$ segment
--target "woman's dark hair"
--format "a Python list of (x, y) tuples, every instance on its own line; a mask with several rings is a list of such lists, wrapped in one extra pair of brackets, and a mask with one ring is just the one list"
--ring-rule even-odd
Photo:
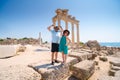
[(63, 33), (63, 35), (67, 32), (69, 36), (70, 32), (69, 30), (64, 30)]

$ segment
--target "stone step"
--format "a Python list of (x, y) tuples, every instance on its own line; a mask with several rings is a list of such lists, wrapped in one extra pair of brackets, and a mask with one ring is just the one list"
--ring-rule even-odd
[(86, 80), (94, 73), (95, 69), (95, 63), (93, 61), (85, 60), (83, 61), (82, 61), (76, 64), (71, 67), (71, 71), (73, 72), (73, 76), (74, 76), (79, 79), (82, 80)]

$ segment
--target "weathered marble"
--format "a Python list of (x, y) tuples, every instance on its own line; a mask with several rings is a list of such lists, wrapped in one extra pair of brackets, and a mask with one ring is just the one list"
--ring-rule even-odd
[(73, 77), (74, 76), (81, 80), (86, 80), (94, 73), (95, 69), (95, 63), (93, 61), (85, 60), (83, 61), (82, 61), (74, 65), (71, 69), (73, 73)]
[(39, 62), (31, 64), (29, 66), (36, 70), (36, 71), (42, 75), (42, 79), (45, 80), (62, 80), (68, 76), (69, 76), (70, 72), (69, 68), (71, 68), (69, 67), (79, 62), (77, 58), (68, 57), (67, 63), (63, 65), (60, 63), (54, 64), (56, 65), (52, 65), (51, 66), (50, 61)]
[(0, 58), (7, 58), (13, 56), (15, 56), (17, 52), (17, 49), (20, 47), (17, 45), (0, 45)]

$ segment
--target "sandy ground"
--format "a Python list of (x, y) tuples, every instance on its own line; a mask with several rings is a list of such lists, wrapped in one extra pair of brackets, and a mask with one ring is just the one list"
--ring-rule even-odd
[(108, 71), (110, 70), (110, 66), (109, 61), (105, 62), (99, 60), (99, 57), (96, 57), (95, 61), (98, 61), (98, 65), (96, 66), (95, 67), (95, 71), (93, 75), (88, 79), (91, 80), (99, 80), (100, 77), (104, 76), (108, 76)]
[[(10, 79), (14, 80), (36, 80), (36, 79), (36, 78), (34, 79), (35, 75), (37, 77), (38, 77), (37, 79), (40, 78), (39, 75), (40, 77), (39, 73), (38, 73), (34, 70), (32, 68), (28, 67), (28, 65), (36, 63), (41, 63), (45, 64), (46, 61), (51, 63), (51, 54), (50, 49), (49, 49), (45, 47), (35, 46), (29, 46), (31, 45), (27, 46), (27, 48), (25, 52), (20, 52), (18, 53), (19, 55), (9, 58), (4, 59), (0, 59), (0, 65), (1, 63), (0, 70), (0, 80), (12, 80)], [(58, 60), (62, 61), (62, 57), (61, 53), (58, 53)], [(31, 78), (30, 76), (34, 76), (32, 77), (33, 79), (28, 79)], [(25, 79), (26, 77), (27, 79)], [(24, 78), (21, 78), (22, 77)]]
[[(103, 76), (108, 76), (108, 72), (110, 69), (109, 65), (110, 67), (109, 61), (105, 62), (99, 60), (99, 57), (97, 57), (96, 56), (95, 61), (98, 61), (98, 65), (96, 66), (95, 67), (95, 72), (93, 74), (88, 80), (99, 80), (99, 78), (101, 78)], [(76, 77), (70, 76), (65, 79), (66, 80), (79, 80), (75, 78)]]
[(39, 80), (41, 77), (41, 75), (34, 70), (32, 68), (28, 67), (28, 65), (33, 63), (42, 61), (47, 60), (51, 61), (50, 60), (50, 50), (48, 48), (37, 46), (27, 46), (27, 48), (25, 52), (19, 52), (19, 55), (9, 58), (4, 59), (0, 59), (0, 80)]
[[(0, 75), (0, 80), (7, 80), (8, 79), (4, 79), (4, 78), (2, 79), (2, 74), (3, 76), (5, 73), (9, 73), (10, 70), (8, 70), (13, 68), (15, 69), (14, 70), (15, 72), (13, 72), (13, 74), (16, 73), (17, 69), (18, 71), (19, 65), (22, 66), (22, 67), (20, 67), (21, 68), (25, 66), (29, 66), (27, 65), (37, 62), (35, 63), (40, 62), (42, 62), (47, 60), (47, 61), (51, 62), (51, 56), (50, 49), (46, 48), (47, 47), (33, 46), (27, 46), (27, 48), (25, 52), (21, 52), (18, 54), (21, 54), (10, 58), (4, 59), (0, 59), (0, 65), (1, 63), (0, 68), (0, 72), (1, 70)], [(107, 77), (109, 69), (109, 64), (108, 60), (107, 62), (100, 61), (98, 57), (97, 56), (95, 60), (99, 62), (98, 66), (96, 66), (96, 68), (95, 73), (88, 79), (91, 80), (98, 80), (100, 76), (104, 75), (104, 76), (106, 75)], [(72, 77), (69, 77), (64, 80), (78, 80)], [(63, 60), (61, 58), (61, 53), (59, 53), (59, 60)], [(26, 68), (26, 72), (32, 71), (33, 70), (27, 69)], [(18, 67), (18, 68), (15, 68), (13, 67), (15, 66), (16, 66)], [(9, 78), (8, 80), (11, 80)], [(7, 76), (9, 76), (8, 74)]]
[(19, 52), (20, 55), (15, 56), (10, 58), (4, 59), (0, 59), (0, 64), (2, 64), (0, 67), (0, 68), (3, 67), (13, 65), (27, 65), (31, 63), (44, 60), (49, 59), (50, 59), (50, 52), (48, 48), (37, 46), (31, 46), (27, 47), (27, 48), (25, 52)]

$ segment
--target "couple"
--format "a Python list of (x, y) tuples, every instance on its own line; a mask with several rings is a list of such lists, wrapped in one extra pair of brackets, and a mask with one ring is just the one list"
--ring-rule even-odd
[[(52, 40), (51, 53), (52, 53), (51, 56), (51, 62), (52, 60), (51, 64), (54, 65), (54, 63), (59, 63), (58, 59), (57, 61), (58, 52), (61, 52), (62, 53), (62, 57), (63, 61), (62, 64), (65, 64), (67, 59), (68, 49), (68, 44), (71, 42), (69, 38), (68, 39), (68, 35), (71, 33), (67, 30), (65, 30), (63, 31), (62, 27), (59, 27), (57, 26), (52, 25), (48, 27), (48, 30), (51, 32), (52, 36)], [(52, 28), (54, 29), (51, 29)]]

